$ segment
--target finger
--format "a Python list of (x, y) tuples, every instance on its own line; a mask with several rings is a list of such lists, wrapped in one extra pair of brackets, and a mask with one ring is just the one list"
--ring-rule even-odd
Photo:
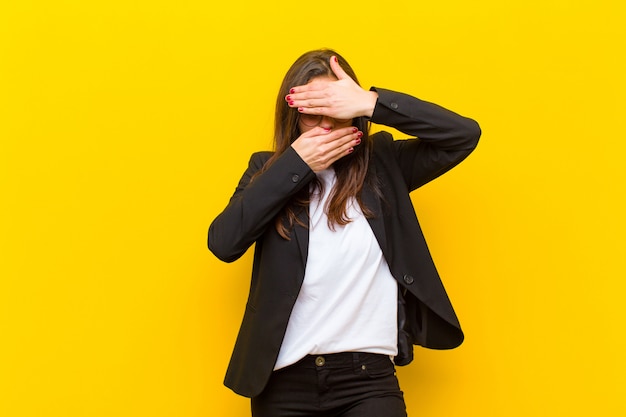
[(292, 108), (296, 108), (299, 113), (315, 115), (333, 116), (332, 108), (328, 104), (326, 100), (301, 100), (297, 101), (289, 101), (288, 106)]
[(318, 126), (302, 134), (300, 137), (307, 139), (316, 139), (319, 144), (323, 144), (329, 148), (327, 149), (332, 149), (353, 141), (355, 145), (360, 143), (360, 139), (364, 134), (354, 127), (341, 128), (334, 130), (320, 126)]
[(285, 97), (288, 102), (289, 98), (294, 99), (301, 99), (318, 98), (323, 97), (327, 95), (327, 88), (331, 81), (315, 81), (305, 85), (297, 86), (290, 89), (289, 94)]
[(349, 76), (343, 69), (338, 62), (338, 60), (336, 56), (332, 56), (330, 60), (330, 66), (333, 72), (339, 81), (340, 80), (350, 78)]
[(344, 147), (344, 145), (349, 144), (352, 146), (359, 144), (363, 135), (364, 134), (355, 127), (348, 127), (330, 131), (324, 131), (324, 137), (321, 138), (322, 141), (335, 147)]
[(297, 99), (288, 95), (286, 99), (289, 106), (293, 108), (301, 108), (299, 107), (305, 108), (322, 107), (327, 106), (327, 101), (329, 100), (317, 98)]
[(290, 107), (294, 108), (305, 107), (321, 107), (326, 105), (327, 99), (321, 98), (318, 94), (317, 98), (315, 95), (307, 94), (297, 94), (291, 95), (291, 94), (284, 97)]
[(340, 146), (336, 147), (333, 151), (329, 156), (329, 166), (337, 160), (350, 154), (354, 151), (354, 146), (358, 145), (353, 141), (355, 140), (351, 140), (345, 143)]
[(298, 109), (298, 111), (303, 112), (304, 109), (307, 108), (315, 107), (315, 103), (311, 100), (297, 100), (293, 97), (289, 95), (288, 94), (285, 98), (289, 107)]
[(322, 136), (326, 136), (332, 132), (332, 129), (320, 126), (317, 126), (313, 128), (302, 134), (301, 135), (300, 137), (307, 138), (314, 138)]
[(315, 115), (323, 115), (321, 116), (327, 115), (327, 108), (326, 108), (322, 106), (309, 105), (307, 106), (301, 106), (297, 108), (297, 109), (299, 113)]

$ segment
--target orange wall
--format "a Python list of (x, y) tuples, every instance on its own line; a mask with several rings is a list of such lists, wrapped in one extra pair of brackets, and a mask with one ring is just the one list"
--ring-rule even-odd
[(304, 51), (324, 46), (336, 48), (351, 62), (363, 83), (403, 91), (446, 106), (480, 121), (484, 133), (477, 152), (455, 170), (413, 194), (434, 256), (468, 337), (462, 348), (447, 352), (418, 351), (415, 363), (399, 372), (411, 416), (499, 416), (624, 415), (626, 378), (624, 319), (626, 209), (623, 158), (625, 152), (624, 1), (398, 1), (390, 3), (369, 1), (265, 2), (147, 1), (24, 0), (0, 4), (0, 416), (60, 416), (247, 416), (249, 403), (220, 385), (244, 308), (251, 260), (250, 253), (234, 264), (222, 264), (205, 249), (206, 228), (225, 205), (252, 152), (271, 147), (272, 108), (278, 86), (289, 64)]

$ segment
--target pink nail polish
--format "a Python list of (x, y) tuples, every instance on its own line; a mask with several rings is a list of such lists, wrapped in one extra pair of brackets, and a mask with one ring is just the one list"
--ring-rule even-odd
[(294, 94), (295, 93), (295, 89), (293, 88), (291, 88), (289, 92), (291, 93), (289, 94)]
[(359, 131), (357, 134), (357, 137), (360, 138), (363, 136), (363, 133)]
[(286, 97), (286, 101), (291, 102), (291, 98), (288, 94)]
[(358, 131), (358, 128), (355, 127), (354, 126), (352, 130), (354, 134), (355, 133)]
[(289, 101), (288, 105), (289, 104), (291, 106), (295, 103), (293, 101)]
[(302, 106), (301, 108), (300, 106), (298, 109), (299, 112), (302, 112), (303, 110)]
[(354, 150), (354, 148), (349, 148), (348, 151), (348, 153), (352, 153)]
[(361, 143), (361, 139), (359, 138), (358, 137), (355, 141), (357, 145)]
[(338, 62), (338, 59), (335, 55), (333, 58), (335, 62)]

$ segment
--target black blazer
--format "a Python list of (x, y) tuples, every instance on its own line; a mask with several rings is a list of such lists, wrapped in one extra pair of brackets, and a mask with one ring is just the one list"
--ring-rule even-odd
[[(395, 363), (402, 365), (412, 361), (412, 344), (438, 349), (450, 349), (461, 344), (464, 337), (458, 320), (437, 272), (414, 211), (409, 193), (447, 171), (467, 157), (476, 146), (481, 132), (476, 122), (438, 106), (404, 94), (376, 88), (379, 96), (371, 121), (393, 127), (418, 139), (394, 140), (388, 132), (372, 134), (373, 148), (368, 174), (377, 177), (382, 199), (366, 184), (362, 190), (362, 202), (376, 214), (369, 222), (392, 273), (404, 295), (400, 311), (399, 353)], [(272, 372), (286, 329), (289, 317), (303, 281), (308, 249), (308, 228), (295, 226), (290, 240), (283, 239), (275, 230), (274, 219), (293, 195), (307, 185), (316, 175), (293, 149), (289, 148), (269, 169), (250, 182), (251, 177), (260, 170), (272, 154), (268, 152), (254, 153), (226, 209), (214, 220), (209, 229), (208, 247), (220, 259), (229, 263), (242, 256), (252, 244), (256, 243), (249, 296), (240, 330), (226, 375), (224, 384), (239, 394), (250, 397), (258, 395), (264, 388)], [(302, 216), (304, 224), (308, 224), (306, 211)]]

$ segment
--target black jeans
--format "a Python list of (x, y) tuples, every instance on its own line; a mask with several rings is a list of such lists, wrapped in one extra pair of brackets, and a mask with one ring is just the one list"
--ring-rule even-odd
[(388, 356), (368, 353), (347, 352), (334, 354), (307, 356), (295, 364), (274, 372), (267, 386), (259, 396), (251, 399), (252, 417), (407, 417), (402, 390), (400, 390), (393, 363)]

